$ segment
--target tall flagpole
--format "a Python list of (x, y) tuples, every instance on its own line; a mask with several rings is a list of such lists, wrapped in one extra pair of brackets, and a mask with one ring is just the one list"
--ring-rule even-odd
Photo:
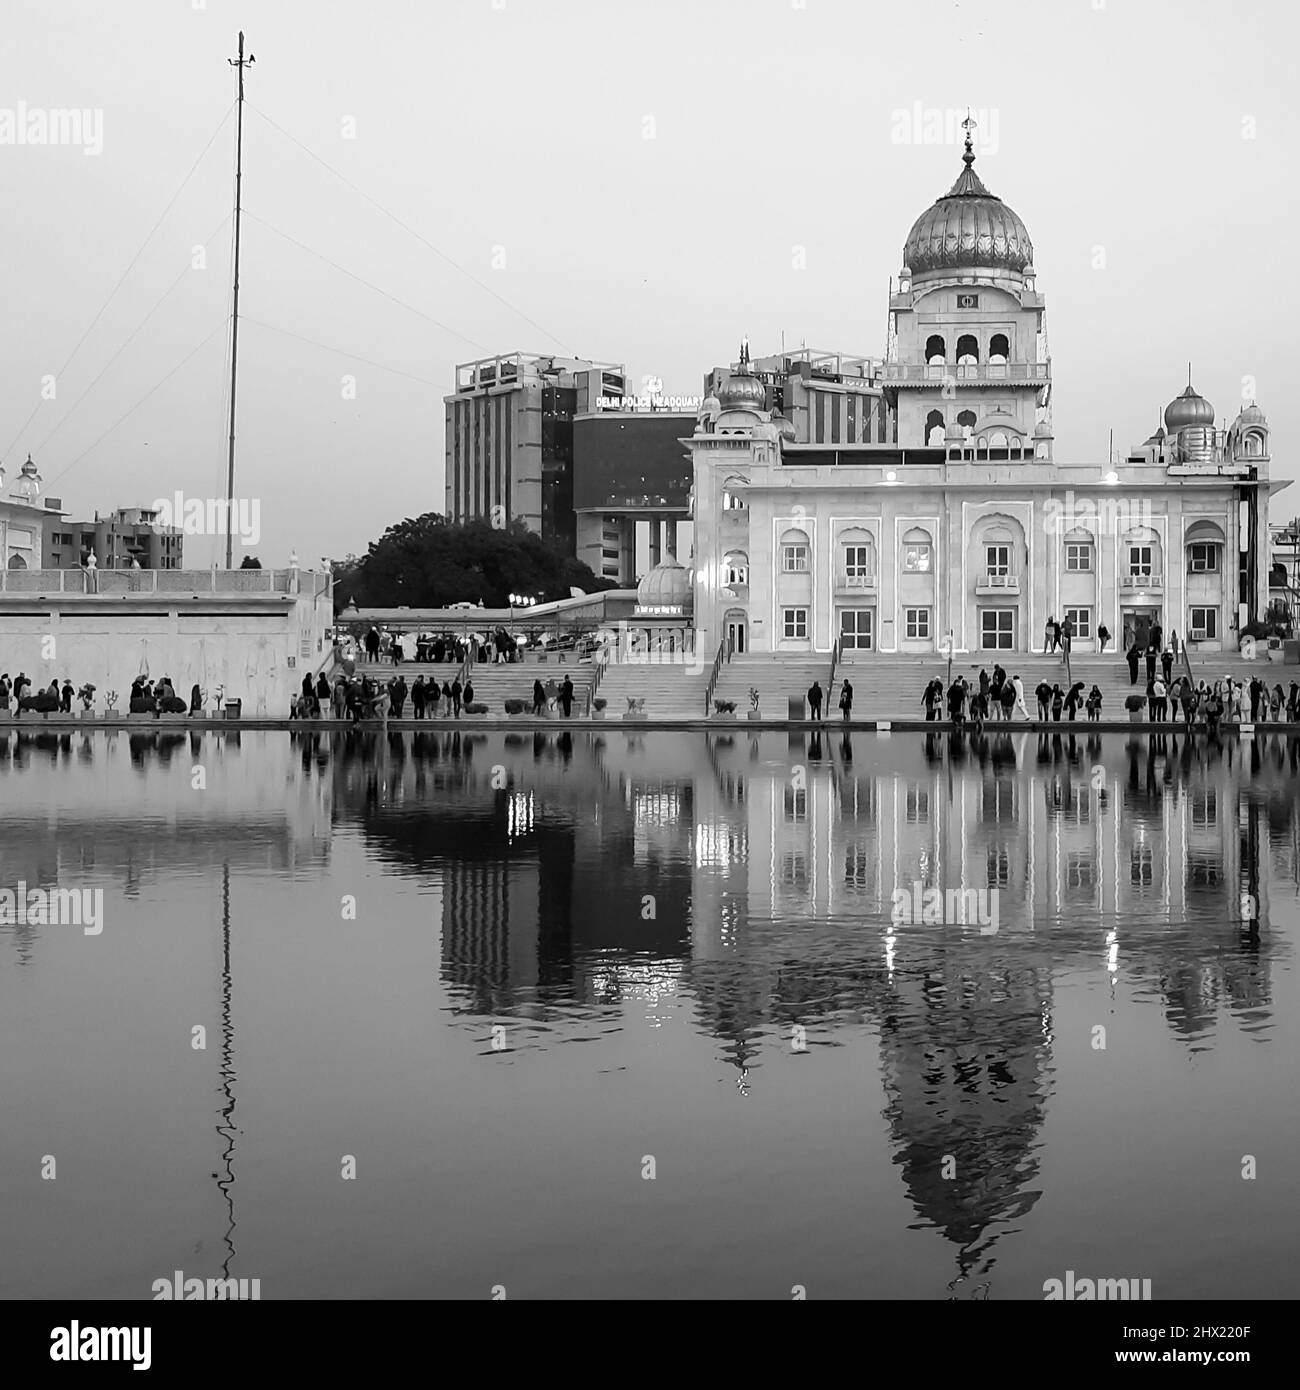
[(244, 34), (240, 30), (238, 42), (238, 58), (226, 60), (238, 70), (236, 169), (234, 224), (233, 292), (228, 470), (227, 483), (226, 550), (225, 560), (227, 569), (233, 568), (233, 537), (235, 441), (237, 363), (239, 300), (239, 274), (241, 211), (242, 149), (242, 112), (244, 100), (244, 69), (253, 64), (255, 58), (250, 54), (246, 61), (244, 57)]

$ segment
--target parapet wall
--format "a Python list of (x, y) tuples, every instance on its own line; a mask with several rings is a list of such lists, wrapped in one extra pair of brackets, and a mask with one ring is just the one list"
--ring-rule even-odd
[(0, 670), (13, 678), (22, 670), (38, 687), (67, 678), (78, 688), (88, 682), (96, 687), (95, 708), (103, 712), (107, 691), (118, 692), (118, 710), (125, 710), (132, 681), (139, 675), (170, 677), (179, 695), (188, 701), (193, 684), (201, 686), (208, 709), (219, 686), (227, 699), (240, 699), (248, 717), (286, 717), (305, 673), (315, 674), (333, 659), (325, 635), (333, 620), (330, 575), (298, 571), (45, 571), (0, 571)]

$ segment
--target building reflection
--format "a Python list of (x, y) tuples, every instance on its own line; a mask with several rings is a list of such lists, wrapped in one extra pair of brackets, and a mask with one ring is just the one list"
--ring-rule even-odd
[[(895, 1160), (920, 1223), (941, 1231), (955, 1249), (955, 1284), (987, 1275), (998, 1235), (1033, 1208), (1052, 1067), (1054, 975), (1064, 967), (1126, 975), (1190, 1047), (1212, 1046), (1225, 1013), (1250, 1032), (1270, 1026), (1269, 880), (1297, 878), (1297, 822), (1287, 784), (1296, 771), (1295, 743), (1267, 734), (1244, 746), (1169, 735), (999, 734), (975, 738), (944, 735), (888, 741), (832, 735), (580, 736), (562, 750), (556, 735), (482, 736), (475, 746), (438, 734), (422, 753), (407, 747), (396, 780), (364, 759), (335, 769), (339, 816), (361, 815), (368, 836), (412, 869), (443, 881), (442, 973), (463, 1012), (496, 1017), (551, 1004), (611, 1005), (681, 993), (745, 1090), (772, 1042), (785, 1046), (798, 1028), (822, 1042), (864, 1025), (877, 1036)], [(997, 890), (997, 933), (983, 935), (978, 920), (947, 927), (892, 922), (893, 892), (928, 888)], [(430, 769), (441, 767), (454, 798), (439, 806)]]

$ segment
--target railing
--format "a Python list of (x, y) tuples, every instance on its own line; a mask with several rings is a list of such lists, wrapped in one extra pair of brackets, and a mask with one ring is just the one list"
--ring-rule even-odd
[(884, 364), (884, 382), (932, 383), (941, 386), (950, 381), (958, 384), (1007, 381), (1046, 382), (1049, 376), (1049, 366), (1045, 363), (988, 363), (962, 364), (894, 363)]
[(1122, 574), (1119, 581), (1121, 589), (1139, 590), (1158, 589), (1163, 587), (1162, 576), (1159, 572), (1128, 571)]
[(54, 593), (116, 595), (126, 594), (291, 593), (321, 594), (329, 590), (331, 576), (319, 571), (255, 569), (160, 570), (156, 569), (74, 569), (0, 570), (0, 593), (48, 595)]
[(875, 590), (877, 583), (877, 577), (874, 573), (850, 572), (846, 571), (839, 576), (839, 583), (838, 587), (848, 589)]
[(987, 570), (980, 573), (977, 579), (977, 588), (999, 590), (1007, 593), (1018, 594), (1020, 590), (1020, 576), (993, 570)]
[(730, 654), (728, 639), (724, 637), (720, 643), (711, 671), (704, 698), (704, 712), (706, 719), (710, 713), (712, 698), (724, 659), (729, 659)]
[(827, 687), (827, 703), (832, 699), (836, 669), (840, 657), (842, 638), (837, 637), (834, 641), (832, 646), (830, 672)]
[(588, 690), (586, 708), (587, 717), (591, 716), (594, 706), (594, 700), (597, 694), (602, 679), (609, 665), (612, 643), (606, 642), (603, 646), (595, 664), (592, 682)]

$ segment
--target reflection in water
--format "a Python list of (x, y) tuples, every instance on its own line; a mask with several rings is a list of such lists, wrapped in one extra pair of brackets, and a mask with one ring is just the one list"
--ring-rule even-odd
[[(235, 1254), (231, 872), (321, 873), (341, 843), (357, 841), (386, 874), (437, 887), (441, 926), (438, 961), (450, 1027), (482, 1034), (502, 1019), (525, 1023), (514, 1046), (537, 1049), (609, 1035), (633, 1009), (657, 1028), (686, 1012), (752, 1107), (777, 1059), (869, 1038), (876, 1051), (885, 1125), (915, 1228), (939, 1232), (952, 1250), (948, 1287), (987, 1296), (998, 1242), (1023, 1227), (1041, 1198), (1045, 1118), (1058, 1084), (1057, 1015), (1066, 978), (1098, 977), (1116, 1017), (1149, 1012), (1188, 1055), (1215, 1048), (1230, 1032), (1263, 1044), (1275, 1026), (1272, 975), (1290, 948), (1270, 927), (1274, 895), (1294, 897), (1300, 860), (1296, 807), (1297, 741), (1266, 732), (1247, 742), (1163, 734), (1008, 733), (991, 727), (980, 734), (893, 735), (468, 732), (266, 734), (0, 735), (0, 773), (21, 775), (23, 795), (0, 806), (8, 877), (51, 883), (74, 872), (107, 874), (126, 894), (139, 893), (180, 864), (222, 878), (221, 1065), (225, 1274)], [(893, 921), (894, 892), (929, 888), (989, 891), (998, 903), (997, 931)], [(5, 926), (0, 933), (24, 968), (39, 957), (39, 929)], [(191, 762), (211, 769), (202, 799), (189, 790)]]

